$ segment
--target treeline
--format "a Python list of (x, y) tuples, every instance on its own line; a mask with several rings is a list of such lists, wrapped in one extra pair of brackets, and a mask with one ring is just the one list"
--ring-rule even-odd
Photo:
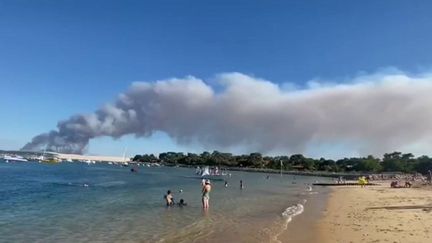
[(211, 153), (205, 152), (200, 154), (190, 153), (167, 152), (159, 154), (159, 158), (152, 154), (136, 155), (132, 160), (136, 162), (146, 162), (153, 163), (160, 162), (172, 164), (177, 164), (193, 166), (204, 165), (214, 166), (233, 167), (267, 168), (274, 169), (293, 170), (316, 171), (341, 172), (403, 172), (407, 173), (418, 172), (424, 174), (428, 173), (428, 170), (432, 170), (432, 158), (426, 156), (422, 156), (415, 158), (413, 154), (409, 153), (394, 152), (384, 154), (382, 159), (371, 156), (356, 158), (346, 158), (335, 160), (322, 158), (318, 159), (308, 158), (301, 154), (296, 154), (289, 156), (264, 156), (259, 153), (252, 153), (248, 155), (237, 155), (215, 151)]

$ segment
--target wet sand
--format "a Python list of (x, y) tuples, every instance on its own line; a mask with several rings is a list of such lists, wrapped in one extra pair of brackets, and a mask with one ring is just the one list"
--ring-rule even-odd
[(319, 242), (344, 243), (355, 242), (384, 242), (423, 243), (432, 242), (432, 187), (414, 188), (389, 188), (390, 182), (386, 182), (379, 186), (362, 188), (358, 187), (343, 187), (333, 188), (326, 208), (317, 228), (318, 235), (320, 239)]
[(278, 237), (279, 242), (286, 243), (307, 243), (320, 242), (318, 234), (314, 233), (318, 231), (319, 224), (319, 220), (316, 220), (323, 216), (323, 212), (326, 208), (330, 189), (328, 188), (320, 188), (320, 194), (311, 194), (305, 204), (305, 211), (301, 214), (293, 218), (292, 222), (289, 223), (286, 230)]

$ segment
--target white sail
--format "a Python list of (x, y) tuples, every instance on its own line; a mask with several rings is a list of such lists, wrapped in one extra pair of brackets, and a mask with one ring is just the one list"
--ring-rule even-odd
[(201, 175), (202, 177), (210, 175), (209, 168), (210, 167), (205, 167), (202, 171)]

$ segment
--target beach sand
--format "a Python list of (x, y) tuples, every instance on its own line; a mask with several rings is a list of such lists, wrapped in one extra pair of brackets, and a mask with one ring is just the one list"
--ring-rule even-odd
[(389, 188), (390, 182), (385, 182), (378, 186), (373, 186), (364, 188), (356, 187), (342, 187), (334, 188), (329, 198), (327, 209), (323, 212), (323, 217), (319, 222), (317, 229), (320, 240), (319, 242), (339, 243), (360, 242), (384, 242), (423, 243), (432, 242), (432, 187), (414, 188)]

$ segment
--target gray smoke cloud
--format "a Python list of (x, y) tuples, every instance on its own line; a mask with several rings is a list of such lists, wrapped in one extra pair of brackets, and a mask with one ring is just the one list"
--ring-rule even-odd
[(180, 79), (172, 79), (153, 82), (136, 82), (114, 102), (103, 107), (93, 113), (77, 115), (58, 123), (57, 129), (37, 136), (21, 149), (26, 150), (39, 150), (46, 147), (50, 150), (68, 153), (83, 153), (91, 139), (103, 136), (118, 138), (132, 133), (138, 137), (147, 137), (158, 131), (164, 132), (180, 144), (198, 143), (207, 148), (228, 148), (239, 145), (250, 151), (267, 152), (271, 151), (302, 152), (316, 144), (342, 144), (361, 154), (377, 154), (417, 144), (429, 144), (432, 133), (432, 74), (410, 75), (400, 72), (387, 73), (383, 72), (371, 75), (361, 75), (340, 83), (310, 81), (305, 87), (297, 88), (292, 84), (279, 85), (266, 80), (238, 73), (228, 73), (219, 75), (211, 82), (216, 82), (222, 89), (215, 89), (202, 80), (191, 76)]

